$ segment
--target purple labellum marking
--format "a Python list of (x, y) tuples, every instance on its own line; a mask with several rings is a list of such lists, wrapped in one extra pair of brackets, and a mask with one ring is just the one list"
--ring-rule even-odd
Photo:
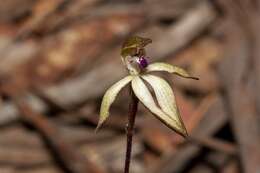
[(137, 60), (140, 67), (141, 69), (142, 67), (142, 69), (147, 67), (148, 66), (148, 62), (146, 58), (143, 56), (141, 57), (139, 57), (138, 60)]

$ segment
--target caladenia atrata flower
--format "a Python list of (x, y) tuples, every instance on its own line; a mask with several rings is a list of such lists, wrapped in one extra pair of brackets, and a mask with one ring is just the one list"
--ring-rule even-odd
[[(174, 66), (170, 64), (160, 62), (148, 64), (148, 61), (145, 52), (144, 47), (148, 44), (152, 42), (151, 39), (135, 36), (128, 39), (124, 44), (121, 51), (121, 56), (123, 63), (126, 67), (129, 72), (129, 75), (120, 80), (110, 87), (106, 92), (103, 98), (101, 106), (100, 115), (100, 119), (98, 124), (97, 129), (102, 125), (109, 115), (109, 110), (111, 105), (114, 101), (120, 90), (124, 87), (131, 82), (131, 87), (135, 95), (144, 106), (154, 115), (167, 126), (183, 136), (187, 137), (187, 132), (178, 110), (173, 92), (170, 85), (162, 78), (149, 73), (157, 71), (162, 71), (172, 73), (180, 76), (185, 78), (198, 79), (189, 75), (185, 70), (179, 67)], [(153, 98), (152, 93), (148, 88), (147, 83), (151, 86), (155, 95), (155, 98)]]

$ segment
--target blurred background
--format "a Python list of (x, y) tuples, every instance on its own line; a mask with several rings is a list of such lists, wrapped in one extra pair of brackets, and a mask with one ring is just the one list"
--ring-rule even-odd
[(123, 171), (126, 140), (125, 133), (129, 100), (127, 88), (122, 91), (111, 108), (111, 116), (98, 133), (94, 133), (98, 118), (100, 104), (103, 94), (109, 86), (127, 74), (120, 60), (120, 51), (122, 43), (128, 36), (135, 35), (151, 38), (154, 42), (146, 47), (149, 61), (163, 61), (182, 67), (194, 76), (199, 77), (199, 81), (185, 79), (163, 73), (158, 74), (167, 78), (173, 88), (182, 117), (190, 135), (189, 139), (184, 139), (158, 121), (140, 103), (136, 123), (131, 169), (133, 173), (260, 173), (260, 165), (260, 53), (260, 2), (256, 0), (58, 0), (7, 0), (1, 2), (0, 9), (0, 173), (119, 173)]

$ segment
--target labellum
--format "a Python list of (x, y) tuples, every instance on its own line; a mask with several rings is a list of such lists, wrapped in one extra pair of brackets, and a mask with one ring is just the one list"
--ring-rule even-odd
[(137, 63), (138, 63), (140, 68), (143, 69), (147, 67), (148, 66), (148, 62), (146, 57), (144, 56), (142, 56), (137, 59)]

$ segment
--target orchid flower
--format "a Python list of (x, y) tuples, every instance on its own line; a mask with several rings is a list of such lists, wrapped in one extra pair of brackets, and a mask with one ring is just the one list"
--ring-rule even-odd
[[(131, 83), (131, 87), (135, 95), (144, 106), (157, 118), (167, 126), (181, 135), (186, 137), (187, 133), (186, 129), (182, 120), (176, 103), (174, 94), (169, 84), (162, 78), (151, 74), (151, 72), (162, 71), (175, 74), (185, 78), (198, 79), (189, 75), (185, 70), (179, 67), (170, 64), (159, 62), (149, 64), (147, 60), (146, 54), (144, 48), (148, 44), (152, 42), (151, 39), (135, 36), (128, 39), (123, 45), (121, 52), (121, 56), (123, 63), (128, 71), (129, 75), (120, 80), (111, 86), (106, 92), (103, 97), (101, 105), (100, 114), (100, 118), (98, 124), (97, 129), (101, 126), (108, 117), (110, 108), (112, 104), (116, 98), (118, 94), (127, 84)], [(155, 95), (155, 98), (153, 98), (152, 93), (147, 85), (150, 85)]]

